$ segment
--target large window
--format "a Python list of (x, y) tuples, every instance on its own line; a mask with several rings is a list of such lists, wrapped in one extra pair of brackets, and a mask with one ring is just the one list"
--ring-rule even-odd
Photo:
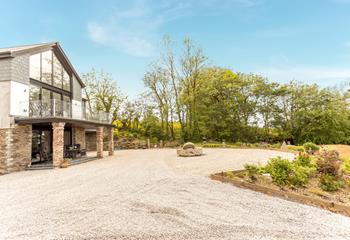
[(70, 77), (54, 53), (50, 50), (48, 51), (36, 54), (30, 56), (30, 78), (34, 79), (64, 90), (70, 91)]
[(41, 58), (40, 54), (35, 54), (30, 57), (30, 78), (31, 78), (35, 79), (40, 80), (41, 74)]

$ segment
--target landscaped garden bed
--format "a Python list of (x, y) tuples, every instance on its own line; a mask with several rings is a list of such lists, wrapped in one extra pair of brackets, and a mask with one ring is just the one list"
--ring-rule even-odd
[(331, 151), (323, 149), (319, 150), (317, 146), (306, 147), (307, 152), (300, 152), (298, 156), (292, 161), (278, 157), (270, 159), (266, 165), (261, 166), (250, 164), (246, 164), (244, 170), (223, 172), (211, 175), (212, 179), (230, 183), (236, 186), (250, 189), (274, 196), (294, 201), (319, 207), (348, 216), (350, 216), (350, 175), (348, 162), (340, 159), (338, 152), (333, 150)]

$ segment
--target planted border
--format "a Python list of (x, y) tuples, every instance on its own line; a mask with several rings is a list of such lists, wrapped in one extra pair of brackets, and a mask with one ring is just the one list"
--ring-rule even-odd
[[(287, 200), (317, 207), (328, 210), (332, 212), (344, 215), (350, 217), (350, 206), (342, 204), (335, 203), (331, 201), (324, 200), (318, 199), (308, 196), (306, 196), (281, 190), (273, 189), (269, 187), (243, 181), (243, 180), (228, 178), (230, 177), (226, 177), (224, 172), (220, 172), (222, 173), (218, 173), (210, 175), (211, 179), (225, 183), (229, 183), (237, 187), (248, 189), (263, 193), (272, 196), (281, 198)], [(242, 172), (242, 169), (237, 171), (233, 171), (233, 174), (236, 174)]]

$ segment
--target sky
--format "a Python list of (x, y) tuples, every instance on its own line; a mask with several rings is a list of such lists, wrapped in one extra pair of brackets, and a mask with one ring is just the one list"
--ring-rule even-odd
[(350, 81), (350, 0), (190, 0), (76, 0), (65, 1), (43, 0), (2, 0), (0, 6), (0, 47), (6, 47), (27, 44), (58, 41), (79, 73), (84, 73), (93, 68), (111, 73), (123, 92), (134, 98), (144, 90), (142, 79), (150, 64), (159, 57), (161, 39), (167, 34), (179, 45), (184, 37), (188, 37), (201, 47), (213, 65), (230, 68), (235, 71), (260, 74), (271, 80), (283, 83), (294, 79), (307, 83), (316, 83), (322, 86), (332, 86)]

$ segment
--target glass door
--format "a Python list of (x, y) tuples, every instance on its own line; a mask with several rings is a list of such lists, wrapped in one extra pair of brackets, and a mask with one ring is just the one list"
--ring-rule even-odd
[(38, 163), (52, 160), (52, 131), (48, 130), (33, 130), (32, 133), (32, 164), (34, 163)]

